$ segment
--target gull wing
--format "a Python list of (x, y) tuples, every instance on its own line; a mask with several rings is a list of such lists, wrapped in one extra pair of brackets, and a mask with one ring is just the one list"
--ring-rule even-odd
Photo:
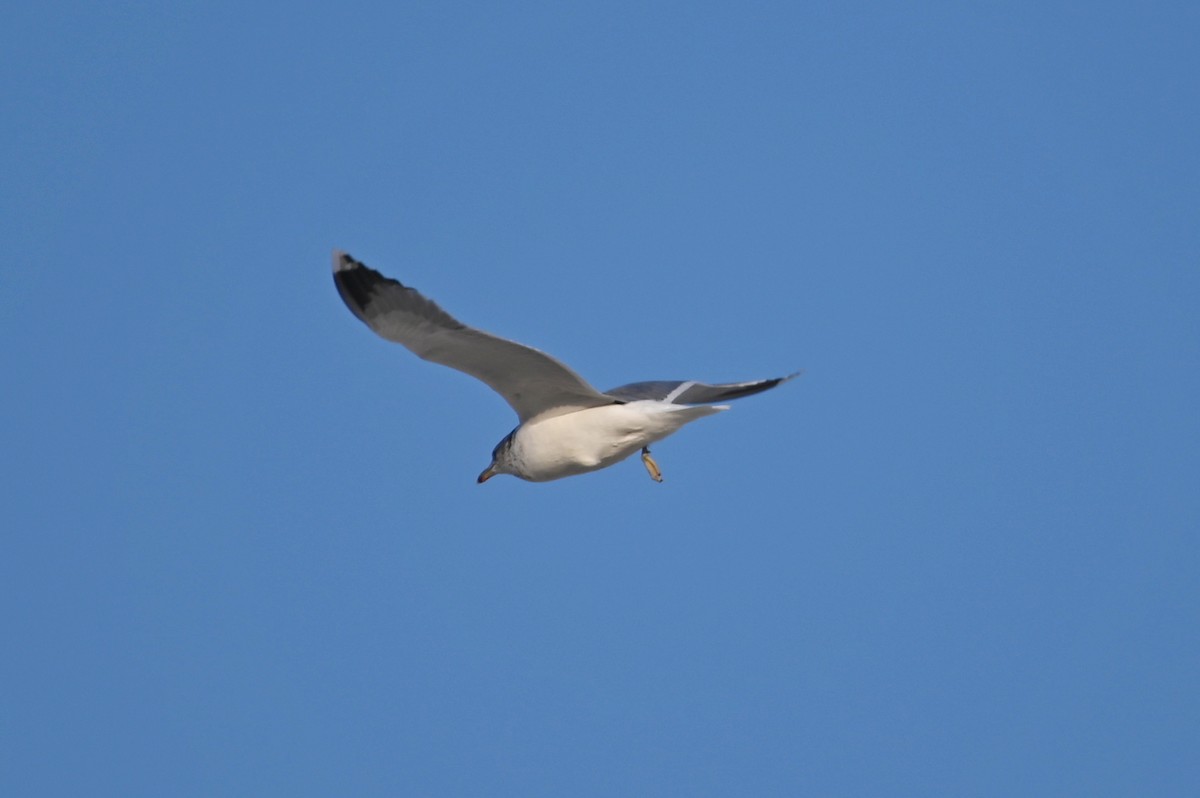
[(708, 384), (696, 381), (651, 381), (628, 384), (607, 391), (606, 395), (625, 401), (644, 400), (654, 400), (677, 404), (712, 404), (751, 395), (767, 390), (798, 376), (801, 371), (783, 377), (731, 384)]
[(614, 403), (612, 398), (601, 394), (567, 366), (541, 351), (464, 325), (414, 289), (384, 276), (343, 252), (335, 251), (333, 255), (333, 275), (339, 293), (351, 311), (381, 337), (401, 344), (421, 358), (464, 372), (482, 381), (502, 396), (518, 415), (521, 423), (544, 413), (556, 414)]

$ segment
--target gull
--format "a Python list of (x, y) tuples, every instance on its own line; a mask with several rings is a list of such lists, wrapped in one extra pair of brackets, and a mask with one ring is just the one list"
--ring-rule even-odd
[(411, 287), (384, 276), (341, 251), (333, 251), (333, 275), (336, 286), (347, 307), (379, 336), (404, 346), (422, 359), (453, 368), (479, 379), (499, 394), (517, 414), (519, 424), (493, 448), (491, 464), (476, 478), (479, 484), (501, 473), (534, 482), (544, 482), (598, 470), (620, 462), (640, 450), (642, 461), (651, 478), (662, 483), (662, 472), (648, 448), (694, 420), (729, 409), (728, 405), (716, 403), (765, 391), (799, 375), (800, 371), (783, 377), (729, 384), (708, 384), (692, 380), (665, 380), (631, 383), (601, 393), (565, 364), (534, 348), (464, 325)]

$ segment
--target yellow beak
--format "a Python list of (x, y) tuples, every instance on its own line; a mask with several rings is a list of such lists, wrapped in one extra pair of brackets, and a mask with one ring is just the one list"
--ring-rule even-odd
[(495, 469), (495, 465), (493, 464), (488, 466), (477, 478), (477, 483), (482, 484), (494, 476), (498, 473)]

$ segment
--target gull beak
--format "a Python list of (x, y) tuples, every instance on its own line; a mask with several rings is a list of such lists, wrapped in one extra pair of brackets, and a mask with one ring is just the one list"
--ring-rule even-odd
[(494, 463), (486, 468), (477, 478), (477, 483), (482, 484), (494, 476), (498, 473)]

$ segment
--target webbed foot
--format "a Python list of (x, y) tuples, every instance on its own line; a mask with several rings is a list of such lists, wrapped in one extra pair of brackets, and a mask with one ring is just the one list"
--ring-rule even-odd
[(642, 447), (641, 459), (644, 465), (651, 478), (655, 481), (659, 483), (663, 482), (663, 478), (661, 470), (652, 457), (648, 447)]

